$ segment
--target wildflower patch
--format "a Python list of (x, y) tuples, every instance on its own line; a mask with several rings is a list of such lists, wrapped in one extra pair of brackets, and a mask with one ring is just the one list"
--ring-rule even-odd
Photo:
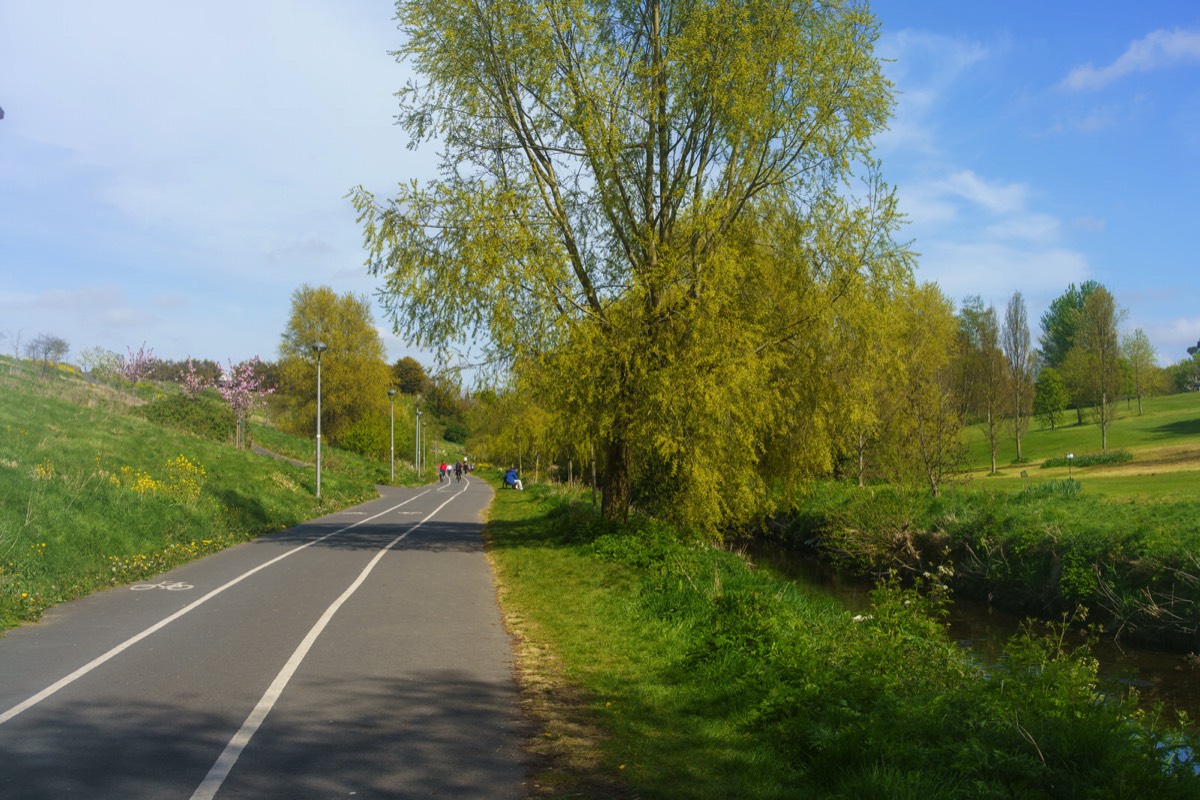
[(181, 454), (165, 463), (164, 468), (164, 477), (158, 479), (146, 471), (126, 465), (113, 472), (100, 468), (97, 473), (112, 486), (127, 489), (142, 497), (153, 496), (189, 503), (193, 503), (200, 498), (206, 478), (206, 472), (203, 466), (190, 460), (185, 455)]

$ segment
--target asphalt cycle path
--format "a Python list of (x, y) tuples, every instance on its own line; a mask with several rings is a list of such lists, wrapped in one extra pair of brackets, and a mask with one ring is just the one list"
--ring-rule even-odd
[(502, 624), (481, 539), (482, 515), (492, 497), (491, 486), (469, 477), (415, 489), (384, 488), (380, 498), (190, 563), (141, 584), (115, 588), (51, 610), (41, 622), (8, 632), (0, 644), (0, 798), (321, 798), (524, 797), (526, 771), (520, 745), (529, 733), (517, 707), (510, 642)]

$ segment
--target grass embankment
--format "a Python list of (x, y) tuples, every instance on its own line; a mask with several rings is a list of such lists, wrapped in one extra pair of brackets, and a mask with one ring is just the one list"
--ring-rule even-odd
[[(36, 618), (51, 605), (112, 585), (137, 580), (259, 534), (284, 528), (374, 495), (373, 482), (386, 480), (385, 466), (328, 447), (323, 455), (322, 502), (315, 501), (315, 470), (233, 448), (231, 444), (181, 432), (146, 419), (148, 406), (133, 394), (90, 384), (68, 373), (51, 369), (45, 376), (28, 365), (6, 360), (0, 367), (0, 630)], [(263, 430), (255, 431), (274, 448), (311, 461), (312, 443)]]
[(545, 487), (533, 486), (524, 492), (498, 492), (486, 533), (506, 615), (519, 640), (528, 706), (545, 727), (531, 748), (549, 758), (537, 781), (541, 795), (697, 798), (998, 798), (1002, 797), (1193, 798), (1200, 794), (1200, 777), (1171, 759), (1188, 740), (1137, 711), (1130, 699), (1104, 698), (1096, 690), (1095, 662), (1057, 637), (1018, 636), (1009, 646), (1005, 671), (987, 676), (946, 635), (938, 619), (939, 598), (893, 587), (878, 590), (871, 611), (855, 617), (830, 600), (814, 597), (749, 565), (731, 553), (687, 541), (657, 523), (610, 526)]
[[(1099, 443), (1099, 431), (1093, 424), (1029, 431), (1024, 439), (1025, 463), (1008, 465), (994, 477), (983, 467), (968, 473), (969, 482), (947, 485), (941, 497), (931, 498), (927, 490), (820, 484), (791, 524), (790, 540), (815, 544), (828, 555), (860, 572), (920, 574), (946, 565), (954, 570), (949, 582), (958, 591), (1012, 611), (1054, 618), (1081, 605), (1110, 633), (1187, 652), (1200, 652), (1200, 443), (1200, 393), (1148, 399), (1143, 416), (1124, 415), (1110, 426), (1108, 452), (1100, 455), (1086, 446)], [(976, 466), (989, 460), (978, 430), (972, 430), (972, 454)], [(1015, 457), (1015, 445), (1008, 441), (1001, 455)], [(1070, 465), (1064, 454), (1075, 453)]]

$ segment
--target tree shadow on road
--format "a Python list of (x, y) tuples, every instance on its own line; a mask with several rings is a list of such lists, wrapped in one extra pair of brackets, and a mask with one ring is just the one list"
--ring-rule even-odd
[[(228, 778), (224, 788), (238, 796), (299, 798), (342, 796), (405, 798), (440, 796), (516, 798), (525, 796), (526, 766), (519, 744), (530, 735), (514, 706), (511, 687), (480, 681), (449, 670), (399, 677), (361, 677), (306, 687), (305, 698), (317, 697), (302, 709), (288, 710), (288, 691), (247, 747)], [(32, 709), (0, 729), (0, 795), (10, 798), (86, 797), (90, 799), (144, 797), (187, 797), (194, 791), (249, 712), (250, 707), (215, 712), (149, 699), (141, 702), (116, 704), (88, 701)]]

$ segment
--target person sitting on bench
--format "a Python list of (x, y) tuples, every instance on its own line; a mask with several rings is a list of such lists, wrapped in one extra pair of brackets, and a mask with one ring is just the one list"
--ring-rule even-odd
[(522, 482), (519, 476), (519, 471), (514, 467), (510, 467), (510, 469), (504, 474), (503, 483), (505, 487), (510, 487), (519, 490), (523, 490)]

